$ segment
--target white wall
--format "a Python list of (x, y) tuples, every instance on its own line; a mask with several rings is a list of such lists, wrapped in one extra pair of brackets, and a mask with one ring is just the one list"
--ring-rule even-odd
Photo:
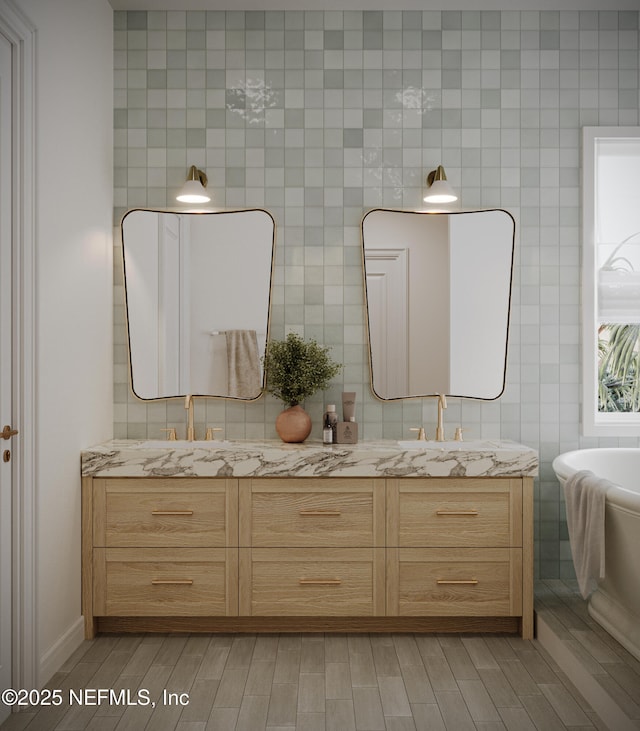
[(80, 537), (80, 452), (83, 447), (112, 437), (112, 299), (113, 13), (107, 0), (22, 0), (20, 6), (36, 28), (36, 163), (37, 357), (36, 492), (37, 520), (37, 642), (40, 664), (38, 681), (45, 683), (82, 639)]
[(449, 266), (449, 216), (404, 216), (403, 231), (409, 252), (409, 389), (408, 394), (450, 393), (449, 382), (450, 367), (449, 356), (450, 327), (449, 294), (451, 276)]
[[(256, 331), (260, 357), (263, 355), (267, 324), (266, 314), (269, 297), (273, 228), (271, 219), (261, 211), (252, 211), (241, 215), (195, 216), (190, 219), (190, 247), (191, 267), (189, 277), (191, 340), (191, 390), (195, 393), (229, 394), (225, 330), (243, 329)], [(211, 337), (212, 330), (223, 334)]]
[(450, 303), (450, 380), (448, 394), (475, 394), (481, 398), (494, 399), (500, 395), (504, 386), (505, 343), (508, 332), (509, 291), (513, 230), (511, 217), (501, 211), (486, 211), (468, 215), (451, 216), (450, 241), (451, 271), (457, 274), (451, 278)]

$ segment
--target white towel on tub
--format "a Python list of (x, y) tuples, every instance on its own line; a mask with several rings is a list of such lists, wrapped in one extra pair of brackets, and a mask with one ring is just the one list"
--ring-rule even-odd
[(589, 470), (581, 470), (568, 477), (564, 485), (568, 531), (575, 570), (580, 592), (585, 599), (595, 590), (598, 580), (605, 577), (605, 502), (606, 492), (612, 483), (605, 479), (597, 476)]

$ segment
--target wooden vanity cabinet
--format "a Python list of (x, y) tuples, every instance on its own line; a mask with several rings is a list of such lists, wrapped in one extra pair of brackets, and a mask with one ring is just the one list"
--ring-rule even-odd
[(384, 616), (385, 490), (384, 481), (364, 478), (302, 478), (272, 479), (242, 479), (240, 489), (240, 536), (239, 607), (241, 616)]
[(533, 553), (532, 479), (484, 478), (412, 478), (387, 480), (387, 536), (386, 559), (387, 615), (405, 617), (520, 617), (522, 636), (533, 637)]
[(237, 575), (238, 517), (237, 480), (197, 478), (83, 478), (83, 608), (86, 636), (94, 636), (97, 617), (180, 617), (237, 615)]
[(256, 631), (292, 630), (449, 631), (520, 631), (524, 639), (533, 637), (533, 478), (294, 478), (84, 478), (83, 483), (83, 610), (87, 637), (93, 637), (101, 618), (108, 618), (107, 628), (125, 629)]

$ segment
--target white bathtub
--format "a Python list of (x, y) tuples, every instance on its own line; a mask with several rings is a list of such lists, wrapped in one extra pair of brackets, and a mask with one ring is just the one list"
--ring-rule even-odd
[(560, 455), (553, 461), (553, 468), (562, 486), (569, 475), (579, 470), (590, 470), (599, 476), (610, 480), (614, 485), (607, 493), (605, 517), (605, 576), (588, 600), (588, 610), (591, 616), (640, 661), (640, 448), (600, 448), (571, 451)]

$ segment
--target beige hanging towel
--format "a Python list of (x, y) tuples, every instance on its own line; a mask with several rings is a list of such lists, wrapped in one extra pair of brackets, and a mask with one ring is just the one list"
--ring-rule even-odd
[(595, 589), (599, 580), (605, 577), (605, 504), (606, 493), (612, 483), (588, 470), (581, 470), (568, 477), (564, 484), (567, 524), (572, 555), (577, 579), (581, 595), (586, 599)]
[(237, 398), (250, 399), (260, 396), (261, 386), (260, 368), (256, 330), (227, 330), (225, 333), (226, 337), (228, 365), (228, 376), (229, 396)]

